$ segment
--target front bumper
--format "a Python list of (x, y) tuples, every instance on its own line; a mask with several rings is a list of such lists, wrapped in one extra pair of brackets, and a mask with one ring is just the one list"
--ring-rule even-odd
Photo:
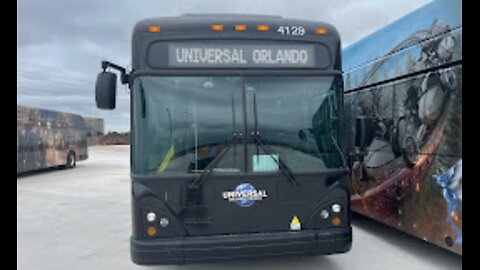
[(352, 237), (351, 228), (342, 228), (340, 229), (316, 230), (293, 232), (260, 233), (225, 235), (203, 236), (194, 236), (173, 238), (138, 240), (131, 237), (131, 258), (134, 263), (143, 265), (154, 264), (174, 264), (193, 263), (234, 259), (246, 259), (258, 257), (272, 257), (292, 255), (312, 255), (342, 253), (350, 251), (352, 243)]

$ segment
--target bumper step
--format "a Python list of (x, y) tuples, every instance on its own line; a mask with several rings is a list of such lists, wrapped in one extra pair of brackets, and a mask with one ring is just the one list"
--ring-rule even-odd
[(237, 259), (249, 259), (259, 257), (272, 257), (294, 255), (313, 255), (343, 253), (350, 250), (352, 241), (351, 228), (338, 229), (311, 231), (267, 233), (259, 233), (228, 235), (202, 236), (193, 236), (187, 237), (158, 239), (138, 240), (131, 238), (131, 253), (132, 261), (138, 264), (144, 265), (155, 264), (177, 264), (207, 262)]

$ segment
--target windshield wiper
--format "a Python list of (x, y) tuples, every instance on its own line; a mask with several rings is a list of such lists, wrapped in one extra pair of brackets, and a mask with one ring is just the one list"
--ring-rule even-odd
[(256, 99), (256, 95), (254, 92), (253, 98), (254, 120), (254, 131), (251, 136), (256, 140), (257, 156), (259, 155), (258, 146), (260, 146), (263, 150), (266, 153), (275, 161), (281, 172), (284, 177), (291, 183), (297, 185), (301, 185), (295, 178), (290, 168), (280, 159), (280, 155), (278, 155), (278, 160), (274, 155), (274, 151), (267, 145), (264, 142), (261, 138), (258, 131), (258, 117)]
[(195, 178), (193, 182), (189, 185), (189, 189), (198, 188), (203, 182), (214, 168), (233, 145), (233, 157), (235, 162), (236, 153), (235, 148), (236, 143), (239, 138), (235, 130), (236, 126), (235, 107), (235, 103), (233, 93), (231, 96), (232, 121), (232, 138), (228, 141), (225, 142), (222, 146), (222, 150), (205, 168), (202, 173)]
[(223, 147), (222, 151), (206, 166), (202, 173), (195, 178), (193, 182), (189, 185), (188, 189), (194, 189), (199, 187), (207, 177), (210, 173), (216, 166), (219, 162), (225, 155), (231, 147), (235, 144), (239, 137), (235, 134), (233, 134), (232, 138), (228, 141), (222, 145)]
[(251, 135), (256, 141), (256, 145), (261, 147), (265, 153), (267, 153), (276, 163), (279, 168), (280, 171), (285, 178), (291, 183), (298, 186), (300, 184), (293, 175), (292, 171), (291, 170), (282, 160), (278, 154), (278, 158), (279, 159), (275, 158), (274, 151), (266, 144), (264, 142), (261, 138), (257, 133), (255, 133)]

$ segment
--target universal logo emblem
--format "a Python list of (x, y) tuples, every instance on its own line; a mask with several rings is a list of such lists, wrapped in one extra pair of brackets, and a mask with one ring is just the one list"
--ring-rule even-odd
[(253, 205), (255, 201), (260, 201), (264, 198), (267, 198), (266, 190), (256, 190), (255, 187), (248, 183), (242, 183), (236, 187), (235, 191), (226, 191), (222, 192), (222, 197), (230, 202), (236, 202), (237, 205), (241, 207), (249, 207)]

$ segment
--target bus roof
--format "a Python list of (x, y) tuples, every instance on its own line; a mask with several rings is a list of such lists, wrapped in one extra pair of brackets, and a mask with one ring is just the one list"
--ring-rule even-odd
[[(134, 71), (141, 70), (151, 70), (158, 69), (149, 64), (149, 60), (145, 52), (150, 50), (153, 43), (163, 42), (204, 41), (209, 40), (213, 42), (217, 40), (239, 40), (247, 42), (251, 41), (257, 44), (269, 44), (266, 42), (274, 42), (285, 44), (289, 42), (293, 46), (300, 42), (315, 44), (323, 44), (328, 52), (329, 64), (323, 69), (340, 69), (341, 65), (340, 51), (341, 47), (339, 34), (335, 27), (327, 23), (307, 20), (289, 19), (271, 15), (222, 14), (185, 14), (180, 16), (143, 19), (136, 24), (133, 31), (132, 52), (132, 67)], [(156, 54), (155, 58), (167, 58), (166, 47), (161, 49), (165, 54)], [(240, 25), (241, 29), (235, 27)], [(214, 29), (214, 25), (219, 28)]]
[[(338, 38), (339, 34), (335, 27), (328, 23), (315, 21), (295, 19), (284, 18), (280, 16), (270, 15), (225, 14), (185, 14), (180, 16), (149, 18), (139, 21), (134, 28), (134, 33), (139, 32), (143, 32), (148, 33), (149, 26), (161, 26), (161, 33), (172, 33), (182, 31), (189, 31), (193, 30), (200, 31), (205, 34), (210, 33), (218, 34), (218, 32), (212, 32), (211, 25), (216, 24), (220, 24), (224, 26), (223, 32), (234, 32), (234, 25), (239, 24), (246, 25), (247, 29), (245, 32), (237, 32), (237, 34), (242, 34), (246, 33), (249, 35), (259, 32), (255, 31), (248, 31), (250, 27), (254, 30), (257, 25), (268, 25), (272, 31), (281, 25), (286, 26), (303, 26), (307, 28), (307, 34), (315, 34), (315, 28), (323, 28), (327, 30), (330, 35)], [(319, 35), (311, 35), (314, 37), (319, 37)], [(314, 31), (308, 31), (310, 28)], [(293, 36), (298, 38), (300, 36)]]
[(78, 114), (57, 111), (44, 109), (25, 106), (21, 105), (17, 105), (17, 125), (35, 125), (46, 126), (47, 122), (55, 123), (54, 127), (55, 126), (62, 127), (84, 127), (85, 125), (84, 120), (82, 116)]

